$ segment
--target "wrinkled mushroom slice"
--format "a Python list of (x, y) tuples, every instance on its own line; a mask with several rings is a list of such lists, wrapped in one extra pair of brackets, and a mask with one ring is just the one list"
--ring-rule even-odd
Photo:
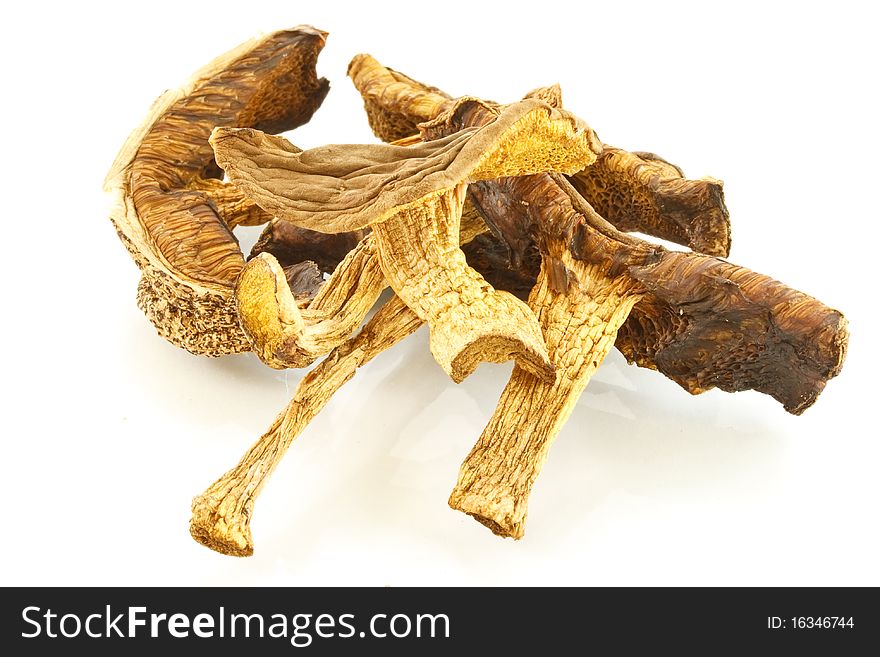
[[(510, 294), (498, 292), (468, 265), (458, 246), (460, 217), (467, 182), (543, 170), (576, 171), (595, 159), (595, 143), (590, 128), (564, 111), (552, 109), (541, 101), (529, 100), (508, 107), (485, 126), (412, 146), (374, 145), (329, 146), (302, 152), (284, 140), (252, 130), (216, 129), (211, 139), (218, 161), (233, 182), (264, 209), (299, 226), (327, 232), (347, 231), (372, 226), (381, 269), (393, 289), (431, 328), (432, 351), (438, 362), (456, 382), (469, 374), (480, 360), (504, 361), (516, 356), (522, 367), (545, 377), (553, 377), (537, 322), (524, 304)], [(263, 302), (239, 307), (243, 325), (251, 310), (258, 321), (246, 330), (260, 330), (275, 310), (259, 315)], [(269, 271), (262, 273), (260, 288), (268, 291)], [(292, 323), (293, 312), (279, 318), (282, 323)], [(261, 267), (254, 259), (246, 269)]]
[(449, 506), (470, 515), (498, 535), (517, 539), (523, 536), (529, 496), (554, 439), (570, 415), (580, 395), (614, 343), (616, 333), (639, 298), (634, 284), (628, 277), (608, 278), (600, 267), (569, 261), (568, 265), (576, 271), (585, 288), (564, 293), (554, 290), (545, 271), (541, 273), (530, 298), (530, 305), (538, 314), (552, 360), (559, 374), (555, 382), (542, 381), (516, 366), (501, 396), (493, 415), (472, 451), (461, 466), (457, 483), (449, 499)]
[[(264, 252), (249, 261), (239, 276), (235, 290), (236, 308), (243, 329), (251, 341), (253, 350), (263, 362), (274, 368), (305, 367), (341, 344), (355, 332), (388, 283), (379, 263), (374, 234), (368, 234), (338, 263), (329, 279), (305, 290), (312, 295), (306, 306), (301, 303), (302, 292), (291, 283), (291, 270), (299, 265), (312, 266), (319, 277), (317, 267), (309, 261), (283, 265), (270, 253)], [(456, 238), (467, 242), (487, 229), (481, 219), (472, 211), (466, 217)], [(312, 278), (296, 283), (301, 285)]]
[(464, 254), (458, 246), (459, 221), (466, 186), (460, 185), (433, 197), (423, 205), (412, 208), (373, 226), (379, 261), (391, 287), (418, 316), (430, 326), (430, 350), (439, 364), (456, 383), (465, 379), (482, 362), (505, 362), (515, 358), (519, 366), (544, 379), (554, 379), (554, 374), (537, 321), (527, 305), (509, 293), (497, 291), (477, 272), (468, 265)]
[(753, 389), (771, 395), (790, 413), (799, 414), (814, 403), (828, 381), (840, 372), (845, 357), (848, 338), (847, 322), (842, 314), (811, 297), (763, 275), (716, 258), (667, 252), (656, 264), (630, 268), (630, 275), (647, 289), (647, 293), (619, 334), (617, 346), (629, 361), (661, 372), (694, 395), (715, 387), (731, 392)]
[(369, 235), (344, 258), (328, 281), (318, 287), (313, 298), (306, 307), (300, 308), (295, 292), (289, 284), (287, 272), (271, 254), (264, 253), (249, 261), (240, 274), (235, 289), (235, 303), (241, 325), (251, 342), (252, 349), (265, 364), (277, 369), (307, 366), (343, 342), (356, 330), (387, 284), (376, 257), (373, 235)]
[(339, 233), (365, 228), (421, 203), (423, 199), (463, 183), (547, 171), (570, 172), (580, 170), (596, 159), (596, 141), (588, 126), (568, 112), (552, 108), (539, 100), (526, 100), (508, 106), (489, 123), (438, 139), (406, 146), (386, 144), (354, 144), (332, 145), (301, 151), (283, 138), (252, 129), (217, 128), (210, 139), (217, 161), (235, 185), (267, 212), (297, 226), (326, 233)]
[(351, 60), (347, 73), (363, 97), (369, 124), (375, 135), (384, 141), (389, 142), (409, 137), (418, 133), (417, 124), (432, 119), (447, 108), (452, 97), (440, 90), (421, 83), (381, 64), (368, 54), (358, 54)]
[(687, 180), (680, 168), (651, 153), (633, 153), (606, 145), (604, 150), (596, 164), (570, 177), (574, 186), (604, 218), (623, 231), (637, 231), (686, 246), (696, 252), (725, 257), (729, 255), (731, 240), (729, 216), (724, 200), (722, 181), (711, 178)]
[(292, 442), (327, 403), (333, 394), (353, 376), (358, 368), (417, 329), (423, 322), (396, 296), (383, 305), (357, 335), (335, 349), (301, 380), (291, 401), (266, 432), (241, 459), (239, 463), (193, 500), (190, 532), (195, 540), (215, 551), (232, 556), (249, 556), (254, 552), (250, 524), (257, 496)]
[(104, 188), (116, 192), (119, 201), (111, 216), (120, 237), (143, 273), (138, 290), (138, 304), (163, 337), (193, 353), (214, 356), (248, 350), (251, 346), (239, 326), (232, 300), (233, 282), (245, 263), (231, 227), (264, 221), (269, 217), (234, 189), (215, 179), (219, 175), (207, 137), (216, 125), (245, 125), (272, 131), (288, 130), (307, 122), (328, 91), (328, 82), (316, 76), (315, 65), (327, 34), (306, 25), (249, 42), (212, 61), (180, 89), (168, 92), (157, 100), (145, 122), (129, 137), (109, 172)]
[[(632, 153), (605, 145), (609, 155), (601, 155), (594, 164), (573, 176), (576, 186), (604, 217), (620, 230), (640, 232), (671, 241), (710, 255), (728, 255), (730, 246), (730, 226), (720, 180), (685, 180), (680, 169), (649, 153)], [(371, 56), (362, 54), (352, 59), (347, 72), (364, 100), (370, 126), (378, 137), (386, 141), (399, 138), (406, 130), (425, 129), (420, 124), (433, 121), (463, 100), (479, 100), (474, 98), (452, 99), (443, 92), (383, 66)], [(518, 266), (529, 239), (516, 217), (517, 212), (508, 212), (492, 229), (509, 247), (514, 266)], [(525, 97), (542, 100), (553, 107), (562, 108), (562, 96), (559, 84), (532, 90)], [(485, 199), (491, 195), (491, 184), (482, 184), (470, 190), (471, 199), (480, 207), (497, 199)], [(472, 116), (458, 115), (458, 127), (482, 124)], [(494, 102), (480, 101), (486, 108), (497, 111), (501, 106)], [(448, 134), (434, 130), (429, 135)]]

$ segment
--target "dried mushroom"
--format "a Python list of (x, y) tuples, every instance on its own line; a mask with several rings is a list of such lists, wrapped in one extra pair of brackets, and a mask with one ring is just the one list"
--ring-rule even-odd
[[(204, 492), (193, 500), (190, 531), (195, 540), (218, 552), (236, 556), (248, 556), (254, 551), (249, 524), (256, 500), (265, 483), (293, 441), (320, 411), (336, 391), (353, 376), (359, 367), (415, 331), (424, 322), (396, 296), (385, 303), (357, 334), (335, 347), (299, 384), (288, 406), (256, 444), (247, 451), (236, 466), (221, 477)], [(481, 220), (470, 214), (463, 216), (460, 239), (466, 244), (486, 230)]]
[(120, 237), (143, 273), (138, 289), (137, 303), (163, 337), (193, 353), (214, 356), (250, 350), (250, 345), (239, 324), (232, 298), (234, 283), (245, 262), (231, 229), (238, 225), (258, 225), (272, 218), (230, 185), (222, 183), (208, 139), (212, 130), (219, 125), (253, 126), (270, 131), (286, 131), (307, 122), (326, 96), (330, 84), (315, 73), (316, 60), (327, 34), (305, 25), (249, 42), (217, 58), (193, 76), (187, 84), (158, 98), (143, 124), (134, 131), (120, 151), (105, 182), (105, 189), (115, 192), (119, 201), (111, 217)]
[[(701, 253), (727, 257), (730, 249), (730, 226), (721, 181), (714, 179), (686, 180), (680, 168), (651, 153), (626, 151), (606, 145), (597, 162), (572, 176), (575, 186), (605, 219), (622, 231), (636, 231), (683, 245)], [(461, 105), (465, 100), (477, 101), (477, 112), (499, 108), (499, 104), (468, 97), (455, 99), (437, 88), (426, 85), (382, 65), (370, 55), (360, 54), (351, 61), (347, 72), (363, 98), (370, 126), (378, 138), (388, 141), (397, 140), (427, 130), (425, 125), (456, 106), (468, 108), (465, 113), (473, 114), (475, 103)], [(525, 97), (539, 99), (554, 107), (562, 107), (562, 93), (559, 85), (532, 90)], [(529, 242), (524, 232), (507, 229), (505, 236), (515, 261)], [(452, 120), (459, 128), (475, 124), (475, 117), (462, 116), (462, 112)], [(438, 135), (428, 127), (428, 134)]]
[[(343, 232), (371, 227), (372, 233), (364, 241), (375, 245), (378, 266), (395, 292), (430, 326), (431, 351), (444, 370), (457, 382), (468, 376), (481, 361), (503, 362), (513, 357), (526, 370), (551, 380), (554, 375), (535, 317), (519, 299), (491, 287), (482, 276), (468, 266), (458, 246), (459, 223), (468, 182), (546, 170), (573, 173), (596, 159), (598, 145), (590, 129), (571, 115), (534, 99), (511, 105), (477, 129), (462, 130), (440, 139), (410, 145), (332, 145), (303, 152), (282, 139), (249, 129), (217, 129), (211, 139), (217, 160), (232, 182), (264, 209), (302, 228), (326, 232)], [(271, 336), (257, 335), (256, 344), (268, 344), (276, 354), (275, 344), (301, 336), (305, 326), (292, 303), (276, 304), (279, 294), (290, 295), (272, 281), (282, 281), (280, 265), (271, 273), (267, 254), (261, 254), (246, 266), (236, 291), (242, 323), (250, 336), (270, 326)], [(350, 300), (366, 298), (370, 304), (356, 309), (361, 320), (382, 289), (375, 265), (359, 279), (373, 294), (349, 295)], [(343, 261), (336, 271), (349, 272), (352, 268)], [(263, 361), (273, 364), (264, 350)]]
[[(730, 253), (730, 226), (720, 180), (688, 180), (678, 167), (655, 155), (603, 145), (585, 123), (564, 109), (559, 85), (536, 89), (509, 106), (471, 96), (456, 98), (358, 54), (347, 71), (362, 96), (370, 127), (387, 144), (326, 146), (304, 151), (272, 134), (305, 123), (321, 102), (329, 87), (314, 71), (326, 34), (304, 26), (249, 43), (214, 61), (181, 90), (164, 96), (123, 148), (106, 182), (121, 199), (112, 221), (143, 273), (137, 301), (163, 336), (192, 352), (213, 355), (250, 350), (271, 367), (304, 367), (323, 357), (299, 385), (288, 406), (240, 461), (192, 502), (191, 535), (202, 544), (223, 553), (245, 557), (253, 552), (250, 522), (258, 494), (291, 443), (358, 368), (427, 322), (434, 359), (458, 382), (482, 361), (516, 360), (513, 372), (485, 429), (463, 464), (448, 503), (502, 536), (523, 536), (529, 496), (553, 441), (606, 353), (615, 345), (630, 362), (659, 371), (694, 395), (714, 387), (729, 391), (752, 389), (774, 396), (791, 414), (805, 411), (842, 367), (848, 335), (844, 316), (807, 295), (717, 257)], [(234, 226), (268, 224), (246, 263), (231, 232)], [(670, 251), (624, 231), (635, 231), (690, 247), (690, 252)], [(361, 327), (366, 315), (389, 285), (395, 294)]]
[[(755, 389), (775, 397), (791, 412), (799, 413), (813, 403), (828, 379), (840, 372), (848, 336), (845, 318), (838, 312), (769, 278), (709, 256), (672, 252), (620, 232), (606, 220), (561, 175), (545, 174), (482, 182), (481, 195), (495, 202), (475, 202), (488, 224), (508, 245), (531, 239), (542, 254), (542, 268), (528, 302), (538, 316), (558, 375), (555, 383), (543, 386), (516, 368), (489, 424), (463, 465), (449, 505), (470, 514), (500, 536), (522, 537), (528, 496), (552, 442), (596, 368), (621, 330), (622, 351), (638, 364), (662, 371), (694, 395), (715, 386), (728, 391)], [(430, 139), (490, 121), (500, 106), (469, 97), (455, 100), (420, 83), (407, 87), (395, 72), (395, 83), (382, 90), (383, 68), (372, 57), (360, 55), (349, 66), (349, 73), (363, 97), (372, 126), (387, 124), (373, 117), (386, 113), (408, 118)], [(643, 188), (646, 198), (663, 186), (668, 194), (680, 193), (690, 199), (692, 185), (667, 183), (675, 178), (665, 164), (668, 176), (638, 175), (638, 166), (608, 166), (601, 174), (602, 188), (619, 187), (607, 205), (620, 207), (615, 195)], [(705, 239), (706, 203), (685, 201), (674, 207), (682, 213), (678, 224), (697, 227), (690, 232), (712, 251), (728, 250), (729, 230), (719, 240)], [(643, 232), (656, 234), (658, 224), (649, 204), (631, 203), (630, 212), (643, 209), (636, 225)], [(727, 210), (709, 213), (710, 223), (727, 225)], [(708, 207), (723, 203), (719, 187)], [(595, 166), (610, 162), (601, 155)]]

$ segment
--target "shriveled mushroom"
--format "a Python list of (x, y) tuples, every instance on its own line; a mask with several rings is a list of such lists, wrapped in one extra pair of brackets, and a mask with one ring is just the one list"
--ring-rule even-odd
[[(502, 536), (522, 537), (530, 494), (552, 442), (612, 343), (632, 362), (658, 370), (695, 395), (714, 386), (729, 391), (752, 389), (774, 396), (790, 413), (803, 413), (842, 366), (848, 337), (844, 316), (804, 294), (712, 255), (727, 255), (730, 243), (729, 221), (719, 180), (686, 180), (679, 168), (654, 155), (603, 146), (585, 123), (563, 109), (559, 85), (534, 89), (519, 103), (503, 105), (473, 97), (455, 98), (359, 55), (348, 67), (376, 134), (394, 145), (331, 146), (305, 151), (262, 131), (283, 131), (309, 120), (329, 87), (314, 71), (326, 34), (302, 26), (246, 44), (206, 66), (184, 89), (165, 95), (121, 151), (105, 183), (120, 196), (113, 223), (143, 272), (138, 302), (165, 338), (195, 353), (215, 355), (251, 349), (272, 367), (304, 366), (327, 355), (303, 380), (285, 411), (238, 463), (192, 502), (191, 533), (196, 540), (219, 552), (241, 556), (253, 553), (250, 523), (256, 498), (292, 441), (359, 367), (427, 322), (434, 357), (459, 382), (483, 360), (517, 362), (490, 422), (462, 466), (449, 502)], [(268, 225), (246, 264), (231, 231), (236, 225)], [(671, 252), (621, 231), (638, 231), (683, 244), (700, 253)], [(389, 284), (396, 293), (358, 332), (358, 326)], [(233, 182), (223, 183), (219, 163)]]
[(633, 153), (606, 145), (598, 163), (572, 176), (571, 181), (577, 189), (603, 217), (620, 230), (641, 232), (687, 246), (696, 252), (725, 257), (729, 256), (731, 240), (728, 214), (723, 198), (723, 182), (713, 178), (691, 180), (685, 179), (681, 169), (652, 153), (640, 152)]
[[(218, 129), (212, 138), (218, 162), (237, 186), (267, 211), (301, 227), (326, 232), (339, 232), (371, 227), (378, 263), (391, 288), (431, 327), (431, 348), (436, 360), (456, 382), (464, 379), (482, 360), (500, 362), (513, 358), (525, 369), (550, 380), (554, 375), (535, 319), (525, 304), (509, 294), (496, 291), (468, 265), (458, 246), (459, 223), (467, 183), (546, 169), (573, 173), (595, 159), (598, 147), (591, 129), (568, 114), (535, 99), (510, 106), (478, 129), (463, 130), (444, 138), (408, 146), (364, 145), (329, 146), (302, 152), (282, 139), (253, 130)], [(271, 316), (280, 318), (276, 335), (284, 335), (282, 324), (291, 324), (296, 316), (282, 308), (259, 314), (281, 284), (270, 284), (270, 273), (260, 274), (258, 285), (248, 285), (248, 270), (265, 267), (258, 257), (243, 271), (237, 293), (243, 324), (253, 314), (255, 332), (268, 325)], [(280, 268), (274, 272), (274, 280), (280, 282)]]
[[(267, 364), (274, 368), (305, 367), (343, 343), (356, 330), (388, 284), (380, 266), (375, 236), (360, 230), (343, 233), (334, 241), (336, 235), (319, 233), (282, 220), (275, 220), (271, 228), (272, 234), (288, 238), (284, 241), (263, 241), (271, 248), (273, 244), (279, 246), (280, 255), (290, 264), (284, 267), (270, 250), (261, 251), (243, 268), (235, 287), (235, 303), (241, 325), (251, 342), (255, 353)], [(333, 274), (302, 308), (291, 285), (289, 266), (319, 259)], [(341, 250), (337, 245), (349, 242), (358, 235), (364, 235), (354, 248), (340, 259)], [(464, 208), (471, 220), (480, 221), (472, 207)], [(318, 246), (328, 244), (337, 251), (318, 253)], [(313, 242), (308, 236), (323, 236)]]
[[(602, 218), (565, 178), (554, 173), (482, 182), (483, 192), (497, 202), (478, 203), (488, 224), (513, 244), (527, 233), (542, 253), (544, 263), (529, 302), (539, 318), (558, 376), (556, 382), (542, 382), (516, 368), (493, 416), (474, 449), (463, 464), (449, 504), (475, 517), (499, 535), (522, 537), (528, 497), (552, 441), (621, 328), (625, 352), (642, 364), (656, 366), (695, 394), (715, 385), (727, 390), (756, 389), (774, 396), (791, 412), (800, 413), (814, 401), (828, 379), (839, 373), (847, 341), (846, 323), (841, 314), (766, 277), (708, 256), (671, 252), (623, 234)], [(372, 65), (368, 84), (358, 77), (358, 57), (350, 68), (356, 84), (367, 97), (367, 114), (407, 115), (408, 107), (437, 109), (439, 116), (415, 115), (432, 121), (420, 125), (432, 138), (490, 120), (498, 105), (469, 98), (451, 101), (420, 85), (406, 88), (398, 77), (385, 95), (374, 82), (378, 74)], [(684, 223), (700, 217), (702, 204), (693, 204), (683, 209)], [(637, 313), (631, 329), (623, 329), (630, 311), (643, 303), (646, 310)], [(639, 183), (639, 176), (609, 177), (605, 180)]]
[(242, 458), (238, 465), (224, 475), (193, 501), (190, 533), (196, 541), (218, 552), (233, 556), (249, 556), (254, 552), (250, 524), (255, 502), (264, 485), (292, 442), (339, 388), (350, 379), (358, 368), (417, 329), (423, 323), (396, 295), (381, 308), (356, 336), (337, 347), (301, 381), (290, 403), (261, 438)]
[[(422, 325), (422, 321), (396, 296), (385, 303), (357, 334), (333, 349), (299, 384), (290, 402), (264, 435), (246, 452), (237, 465), (222, 476), (203, 493), (193, 499), (190, 531), (195, 540), (216, 551), (235, 556), (249, 556), (254, 552), (250, 524), (257, 496), (293, 441), (323, 408), (335, 392), (351, 378), (359, 367), (403, 339)], [(487, 229), (482, 221), (470, 214), (464, 217), (461, 227), (461, 242), (467, 243)]]
[(233, 284), (245, 263), (231, 228), (239, 224), (255, 225), (271, 218), (232, 186), (221, 182), (208, 139), (212, 129), (219, 125), (253, 126), (268, 131), (287, 131), (308, 121), (327, 93), (330, 84), (316, 75), (315, 64), (327, 34), (305, 25), (251, 41), (219, 57), (195, 74), (187, 84), (158, 98), (145, 122), (133, 132), (117, 157), (105, 182), (105, 188), (116, 193), (119, 202), (111, 217), (122, 240), (143, 273), (138, 289), (138, 304), (163, 337), (193, 353), (213, 356), (250, 350), (250, 343), (241, 329), (233, 302)]
[[(651, 153), (631, 152), (605, 145), (597, 161), (571, 177), (576, 187), (604, 218), (622, 231), (636, 231), (671, 241), (709, 255), (728, 256), (730, 248), (730, 227), (721, 181), (711, 178), (696, 180), (686, 180), (680, 168)], [(399, 72), (383, 66), (371, 55), (362, 54), (353, 57), (347, 72), (363, 98), (370, 126), (379, 138), (388, 142), (419, 133), (421, 123), (429, 122), (469, 97), (454, 99), (443, 91), (416, 81)], [(523, 229), (517, 231), (509, 225), (504, 232), (516, 268), (529, 240)], [(562, 95), (559, 84), (530, 91), (525, 97), (540, 99), (554, 107), (562, 107)], [(458, 116), (453, 122), (459, 128), (474, 124), (475, 117)], [(487, 108), (499, 108), (499, 103), (480, 101)], [(508, 213), (510, 220), (516, 213)]]
[(241, 272), (235, 287), (235, 303), (241, 325), (251, 342), (253, 349), (263, 362), (274, 368), (305, 367), (341, 344), (356, 330), (387, 284), (378, 263), (374, 236), (369, 234), (345, 256), (333, 273), (304, 308), (300, 308), (294, 293), (289, 285), (286, 272), (274, 256), (264, 252), (248, 262)]

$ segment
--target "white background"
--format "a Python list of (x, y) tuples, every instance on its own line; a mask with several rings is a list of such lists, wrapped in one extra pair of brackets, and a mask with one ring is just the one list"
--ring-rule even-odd
[[(3, 19), (2, 208), (6, 245), (2, 262), (2, 488), (4, 532), (0, 545), (0, 584), (252, 584), (256, 585), (573, 584), (878, 585), (877, 311), (878, 174), (876, 18), (866, 2), (733, 4), (617, 3), (372, 3), (152, 2), (8, 6)], [(188, 537), (189, 500), (232, 465), (284, 405), (304, 371), (273, 372), (248, 354), (214, 360), (192, 356), (161, 340), (134, 304), (138, 272), (112, 230), (101, 181), (129, 131), (141, 122), (153, 99), (214, 57), (254, 35), (307, 22), (331, 33), (318, 70), (331, 81), (331, 92), (312, 122), (290, 136), (302, 148), (330, 142), (373, 141), (358, 97), (345, 75), (347, 61), (359, 51), (449, 92), (508, 101), (539, 85), (561, 82), (567, 107), (585, 118), (608, 144), (660, 153), (696, 176), (723, 178), (734, 231), (732, 260), (777, 278), (845, 312), (853, 337), (844, 371), (803, 417), (789, 416), (774, 400), (756, 393), (689, 395), (658, 374), (628, 366), (616, 351), (607, 358), (558, 438), (531, 499), (526, 535), (520, 542), (500, 539), (445, 504), (461, 463), (489, 417), (511, 367), (485, 365), (458, 387), (430, 359), (425, 329), (373, 362), (339, 393), (296, 442), (258, 501), (252, 527), (257, 552), (250, 560), (221, 557)]]

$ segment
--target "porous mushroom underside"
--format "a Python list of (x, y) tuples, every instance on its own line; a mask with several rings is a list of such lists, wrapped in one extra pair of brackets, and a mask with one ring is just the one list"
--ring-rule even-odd
[[(689, 392), (756, 390), (772, 396), (790, 413), (801, 414), (841, 370), (848, 336), (844, 315), (807, 295), (729, 261), (730, 223), (720, 179), (687, 179), (681, 169), (656, 155), (605, 145), (585, 122), (564, 108), (559, 85), (535, 89), (507, 105), (468, 95), (456, 98), (359, 54), (347, 71), (363, 100), (369, 125), (384, 144), (333, 144), (303, 151), (278, 134), (306, 123), (322, 103), (330, 84), (316, 73), (316, 61), (328, 34), (306, 25), (250, 41), (210, 62), (179, 89), (163, 94), (123, 147), (104, 184), (118, 199), (111, 220), (142, 273), (137, 302), (163, 338), (193, 353), (212, 356), (251, 351), (273, 368), (304, 367), (320, 361), (301, 381), (288, 405), (238, 463), (192, 501), (191, 535), (202, 544), (225, 554), (245, 556), (254, 552), (250, 524), (257, 496), (293, 440), (358, 368), (427, 323), (431, 354), (453, 381), (460, 382), (485, 361), (516, 363), (495, 411), (462, 466), (448, 502), (503, 537), (523, 537), (529, 496), (553, 441), (606, 354), (615, 346), (630, 362), (660, 372)], [(233, 231), (239, 225), (266, 225), (248, 259), (242, 254)], [(631, 232), (680, 243), (688, 251), (670, 251)], [(368, 320), (368, 314), (388, 287), (393, 293)]]

